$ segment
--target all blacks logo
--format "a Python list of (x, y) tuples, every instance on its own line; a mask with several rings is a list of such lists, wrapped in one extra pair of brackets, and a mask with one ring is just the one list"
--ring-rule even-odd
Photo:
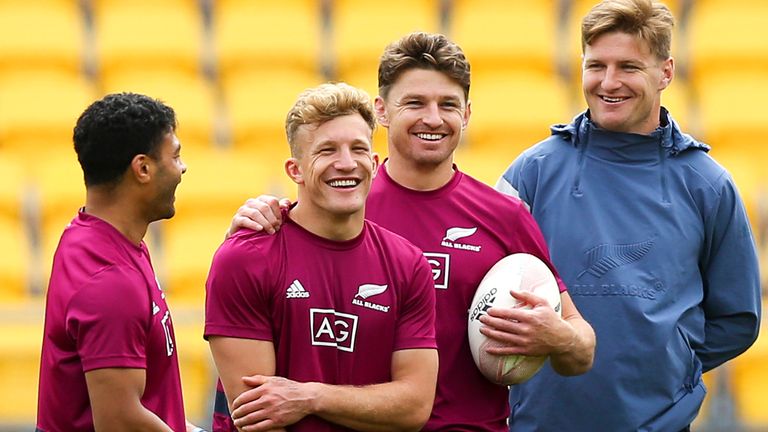
[(496, 300), (497, 288), (493, 287), (490, 291), (483, 295), (475, 306), (470, 312), (470, 321), (475, 320), (479, 320), (480, 316), (487, 314), (487, 310), (492, 307)]

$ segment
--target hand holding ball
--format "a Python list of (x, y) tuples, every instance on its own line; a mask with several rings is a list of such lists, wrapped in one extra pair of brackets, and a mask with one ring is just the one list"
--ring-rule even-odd
[(486, 347), (499, 343), (481, 334), (480, 329), (483, 325), (478, 319), (492, 307), (530, 308), (529, 305), (521, 304), (511, 295), (510, 291), (527, 291), (545, 299), (557, 313), (561, 315), (561, 307), (559, 287), (554, 276), (545, 263), (535, 256), (524, 253), (517, 253), (505, 257), (496, 263), (486, 274), (477, 289), (469, 310), (468, 325), (468, 333), (470, 348), (475, 363), (483, 375), (492, 382), (503, 385), (517, 384), (525, 381), (534, 375), (543, 366), (547, 356), (538, 356), (534, 357), (518, 355), (499, 356), (486, 352)]

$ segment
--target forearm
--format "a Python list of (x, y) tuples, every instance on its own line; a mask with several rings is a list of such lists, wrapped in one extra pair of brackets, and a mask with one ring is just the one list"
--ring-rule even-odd
[(100, 415), (94, 412), (94, 429), (98, 431), (123, 432), (136, 431), (159, 432), (173, 432), (171, 428), (156, 415), (142, 406), (137, 407), (127, 407)]
[(596, 341), (595, 334), (591, 326), (582, 317), (572, 317), (565, 320), (573, 328), (573, 335), (571, 343), (558, 352), (550, 354), (550, 359), (553, 369), (559, 374), (565, 376), (581, 375), (591, 369), (594, 358), (594, 352)]
[(425, 395), (424, 388), (417, 388), (411, 383), (392, 382), (361, 387), (328, 385), (320, 383), (307, 383), (314, 395), (312, 409), (314, 414), (331, 422), (353, 429), (363, 431), (418, 431), (428, 418), (432, 408), (434, 397), (434, 390)]

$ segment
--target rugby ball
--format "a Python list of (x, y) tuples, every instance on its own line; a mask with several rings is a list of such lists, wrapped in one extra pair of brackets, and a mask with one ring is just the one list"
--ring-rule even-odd
[(492, 382), (503, 385), (510, 385), (522, 383), (538, 372), (546, 360), (546, 356), (528, 356), (516, 355), (500, 356), (486, 352), (487, 347), (501, 344), (482, 334), (479, 330), (483, 325), (478, 319), (492, 307), (530, 308), (530, 305), (519, 302), (511, 295), (510, 291), (527, 291), (544, 298), (557, 313), (561, 315), (561, 301), (559, 287), (554, 276), (545, 263), (535, 256), (527, 253), (517, 253), (502, 258), (487, 272), (477, 289), (470, 307), (468, 319), (468, 336), (470, 348), (475, 363), (482, 374)]

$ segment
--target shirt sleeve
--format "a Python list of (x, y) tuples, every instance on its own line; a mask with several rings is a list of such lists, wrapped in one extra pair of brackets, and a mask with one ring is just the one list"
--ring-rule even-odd
[(395, 344), (395, 350), (419, 348), (436, 348), (435, 315), (436, 304), (434, 282), (430, 266), (423, 255), (419, 253), (411, 280), (407, 282), (408, 290), (402, 298), (400, 308), (401, 312), (398, 320)]
[(214, 336), (222, 336), (270, 341), (273, 339), (270, 313), (272, 306), (269, 297), (264, 291), (269, 266), (268, 257), (249, 245), (241, 239), (233, 239), (225, 242), (215, 254), (206, 284), (206, 311), (204, 337)]
[(517, 210), (513, 212), (513, 221), (512, 225), (516, 231), (508, 237), (512, 238), (511, 253), (522, 252), (531, 254), (541, 259), (548, 266), (555, 278), (558, 284), (561, 293), (568, 290), (551, 260), (547, 244), (537, 223), (533, 217), (524, 206), (520, 205)]
[(146, 282), (137, 271), (117, 266), (110, 266), (93, 276), (91, 280), (74, 295), (66, 309), (66, 331), (73, 340), (83, 365), (84, 372), (96, 369), (117, 367), (146, 369), (146, 346), (150, 324), (151, 308)]
[(703, 346), (696, 349), (705, 372), (735, 357), (746, 350), (756, 339), (759, 330), (761, 310), (759, 268), (756, 247), (744, 206), (732, 181), (728, 178), (720, 192), (718, 201), (705, 221), (706, 239), (700, 263), (704, 287), (705, 340)]

